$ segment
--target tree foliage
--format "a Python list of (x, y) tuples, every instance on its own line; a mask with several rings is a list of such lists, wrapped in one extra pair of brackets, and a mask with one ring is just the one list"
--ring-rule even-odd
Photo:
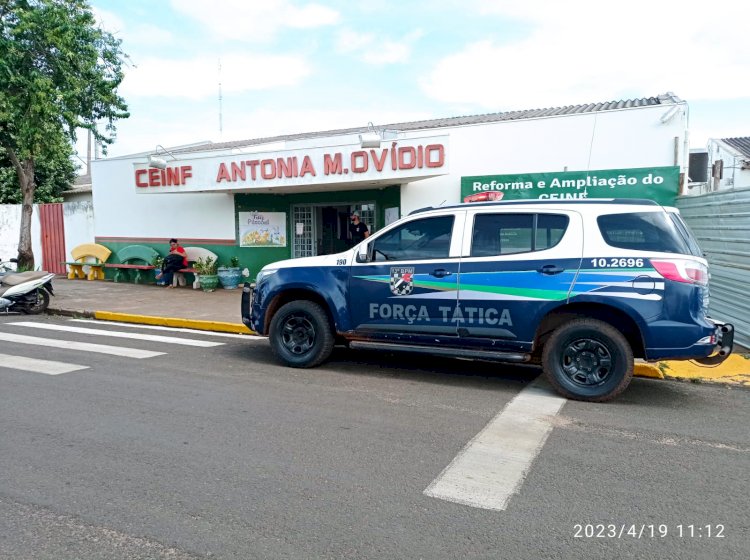
[[(73, 149), (69, 141), (61, 136), (57, 150), (51, 150), (52, 146), (48, 147), (48, 155), (36, 161), (34, 171), (34, 181), (36, 185), (34, 196), (34, 203), (62, 202), (62, 192), (70, 189), (75, 180), (77, 167), (72, 159)], [(22, 193), (20, 189), (17, 173), (11, 161), (4, 150), (0, 147), (0, 204), (22, 204)]]
[(88, 129), (104, 148), (115, 140), (115, 120), (128, 117), (126, 103), (117, 90), (123, 78), (122, 66), (126, 57), (121, 49), (119, 40), (97, 26), (89, 4), (86, 0), (0, 0), (0, 144), (17, 174), (23, 208), (19, 247), (19, 265), (34, 267), (30, 233), (32, 206), (38, 178), (37, 168), (55, 160), (55, 154), (59, 154), (61, 139), (75, 142), (77, 129)]

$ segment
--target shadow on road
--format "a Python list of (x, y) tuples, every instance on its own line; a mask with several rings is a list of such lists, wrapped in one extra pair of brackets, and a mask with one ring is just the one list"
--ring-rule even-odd
[[(293, 371), (310, 371), (312, 375), (317, 370), (321, 370), (355, 376), (384, 377), (395, 377), (417, 382), (480, 388), (492, 390), (512, 388), (519, 390), (533, 381), (540, 375), (541, 369), (536, 366), (508, 364), (432, 356), (405, 352), (392, 352), (353, 350), (342, 347), (336, 347), (330, 358), (320, 366), (309, 370), (297, 369)], [(273, 354), (268, 342), (249, 345), (234, 345), (226, 350), (239, 359), (251, 361), (259, 365), (267, 365), (271, 367), (283, 367)]]

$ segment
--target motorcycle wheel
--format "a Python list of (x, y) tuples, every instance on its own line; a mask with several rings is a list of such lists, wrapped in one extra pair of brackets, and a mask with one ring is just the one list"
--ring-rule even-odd
[(24, 313), (33, 315), (43, 313), (47, 308), (50, 301), (50, 296), (47, 291), (40, 289), (36, 291), (36, 302), (27, 304), (18, 308), (19, 310)]

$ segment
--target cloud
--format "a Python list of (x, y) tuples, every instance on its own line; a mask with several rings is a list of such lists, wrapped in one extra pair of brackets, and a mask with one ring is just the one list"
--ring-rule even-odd
[(221, 78), (219, 74), (219, 58), (201, 57), (190, 59), (147, 58), (141, 61), (135, 61), (135, 67), (128, 69), (122, 85), (122, 93), (126, 96), (138, 96), (198, 99), (217, 96), (219, 80), (221, 79), (222, 91), (226, 94), (293, 86), (297, 85), (311, 73), (311, 65), (304, 57), (289, 55), (268, 55), (238, 54), (221, 58)]
[(350, 54), (369, 64), (376, 65), (382, 65), (409, 62), (414, 44), (423, 36), (422, 30), (415, 30), (396, 40), (382, 37), (373, 33), (362, 33), (351, 30), (344, 30), (339, 33), (336, 46), (338, 53)]
[(111, 12), (97, 8), (93, 8), (94, 15), (99, 25), (117, 37), (123, 40), (126, 45), (136, 45), (140, 47), (159, 47), (169, 45), (174, 42), (174, 35), (164, 28), (148, 23), (141, 23), (134, 25), (127, 26), (121, 17)]
[(453, 103), (474, 103), (490, 109), (532, 108), (651, 95), (672, 91), (685, 99), (728, 99), (748, 96), (750, 89), (750, 45), (743, 30), (750, 12), (747, 3), (733, 0), (714, 0), (708, 10), (704, 4), (686, 2), (631, 0), (626, 9), (602, 11), (600, 2), (592, 0), (539, 0), (522, 3), (503, 0), (474, 2), (475, 8), (486, 18), (494, 17), (506, 25), (519, 21), (531, 29), (527, 37), (512, 43), (495, 38), (474, 41), (459, 52), (439, 60), (421, 84), (426, 94), (435, 99)]
[(314, 3), (301, 4), (287, 0), (212, 0), (207, 4), (205, 0), (172, 0), (171, 5), (174, 10), (199, 22), (217, 37), (247, 42), (265, 42), (271, 40), (282, 28), (307, 29), (336, 24), (340, 18), (339, 13), (334, 9)]

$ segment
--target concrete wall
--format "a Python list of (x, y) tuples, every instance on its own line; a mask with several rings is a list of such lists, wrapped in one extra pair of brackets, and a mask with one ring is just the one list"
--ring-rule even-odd
[[(66, 256), (68, 256), (71, 249), (79, 244), (94, 242), (94, 215), (93, 204), (89, 201), (82, 202), (69, 202), (63, 203), (63, 213), (64, 219)], [(0, 205), (0, 259), (5, 260), (17, 257), (21, 217), (21, 205)], [(32, 245), (35, 261), (35, 266), (40, 267), (42, 263), (41, 228), (39, 217), (38, 205), (34, 205), (31, 231)]]
[(93, 201), (96, 211), (95, 236), (110, 238), (135, 238), (168, 239), (172, 237), (211, 240), (235, 240), (235, 229), (234, 198), (232, 194), (221, 193), (215, 194), (188, 193), (184, 194), (139, 194), (133, 186), (134, 163), (145, 161), (143, 155), (125, 159), (97, 160), (92, 162)]
[[(21, 205), (0, 205), (0, 259), (7, 261), (8, 259), (17, 257), (21, 223)], [(41, 242), (41, 229), (37, 205), (34, 205), (31, 228), (32, 248), (37, 266), (41, 266), (42, 251)]]
[(91, 200), (76, 201), (78, 202), (71, 201), (63, 203), (63, 210), (65, 233), (66, 258), (69, 258), (71, 249), (83, 243), (93, 243), (95, 238), (94, 206)]

